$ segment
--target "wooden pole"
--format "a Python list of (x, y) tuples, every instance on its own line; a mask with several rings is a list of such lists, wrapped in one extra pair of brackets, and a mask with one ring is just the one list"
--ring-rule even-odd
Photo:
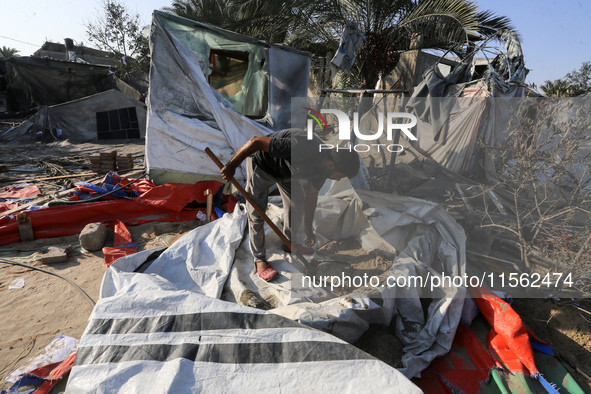
[(211, 222), (213, 198), (212, 190), (208, 189), (205, 191), (205, 196), (207, 197), (206, 214), (206, 221), (207, 223)]
[(42, 178), (35, 178), (22, 180), (21, 182), (32, 182), (49, 180), (53, 180), (69, 178), (80, 177), (86, 177), (95, 176), (99, 174), (92, 172), (90, 173), (73, 174), (58, 176)]
[[(229, 180), (236, 188), (245, 198), (251, 205), (261, 216), (264, 220), (283, 242), (291, 250), (291, 242), (266, 214), (258, 205), (250, 195), (246, 191), (238, 181), (233, 177)], [(205, 148), (205, 152), (220, 169), (221, 170), (224, 166), (223, 164), (217, 157), (209, 148)], [(307, 268), (310, 265), (304, 256), (294, 248), (293, 252)]]

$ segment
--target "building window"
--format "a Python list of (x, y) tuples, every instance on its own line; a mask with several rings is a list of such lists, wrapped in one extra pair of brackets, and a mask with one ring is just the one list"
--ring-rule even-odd
[(97, 126), (97, 139), (125, 139), (140, 138), (139, 125), (135, 106), (108, 111), (96, 112)]

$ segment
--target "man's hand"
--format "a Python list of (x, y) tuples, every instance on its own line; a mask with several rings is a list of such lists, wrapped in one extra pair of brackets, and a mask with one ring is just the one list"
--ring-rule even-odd
[(261, 137), (257, 136), (250, 139), (240, 147), (227, 164), (222, 168), (221, 173), (222, 177), (229, 182), (234, 175), (237, 167), (248, 157), (258, 151), (269, 152), (269, 146), (271, 137)]
[(230, 181), (233, 177), (235, 173), (236, 169), (236, 167), (230, 164), (228, 164), (221, 169), (221, 174), (223, 178), (227, 181)]

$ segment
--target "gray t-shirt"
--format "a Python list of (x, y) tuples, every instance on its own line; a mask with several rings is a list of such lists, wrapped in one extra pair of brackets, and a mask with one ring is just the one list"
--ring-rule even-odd
[(286, 181), (290, 179), (302, 179), (310, 181), (315, 188), (319, 190), (325, 182), (326, 178), (319, 170), (317, 166), (321, 159), (327, 153), (319, 151), (319, 146), (322, 142), (320, 139), (314, 136), (312, 140), (307, 140), (307, 134), (304, 130), (292, 128), (278, 131), (270, 134), (271, 138), (269, 148), (269, 152), (258, 151), (252, 155), (253, 164), (257, 165), (261, 169), (281, 181)]

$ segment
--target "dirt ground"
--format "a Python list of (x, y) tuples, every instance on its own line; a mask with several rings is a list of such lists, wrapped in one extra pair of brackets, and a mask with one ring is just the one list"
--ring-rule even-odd
[[(350, 276), (362, 276), (366, 273), (368, 277), (382, 275), (391, 268), (394, 255), (385, 251), (375, 250), (368, 252), (362, 248), (360, 242), (356, 239), (347, 239), (345, 240), (331, 241), (319, 248), (317, 253), (319, 257), (311, 264), (315, 269), (312, 275), (320, 274), (331, 276), (340, 276), (344, 274)], [(335, 296), (340, 296), (349, 294), (353, 292), (357, 293), (362, 292), (369, 294), (373, 294), (376, 290), (371, 287), (342, 286), (338, 288), (333, 289), (332, 292)], [(330, 285), (325, 290), (330, 290)]]
[(550, 344), (553, 350), (558, 356), (567, 369), (587, 394), (591, 392), (591, 314), (587, 311), (591, 310), (591, 300), (563, 300), (559, 301), (550, 299), (519, 299), (514, 299), (512, 306), (519, 314), (526, 325), (538, 338)]
[[(379, 250), (367, 251), (362, 248), (360, 242), (356, 239), (348, 239), (344, 240), (331, 241), (319, 248), (317, 253), (319, 258), (312, 264), (318, 274), (340, 276), (344, 274), (350, 276), (379, 276), (384, 274), (391, 268), (394, 257), (391, 253)], [(359, 340), (352, 344), (395, 368), (402, 368), (403, 344), (395, 335), (393, 328), (372, 324)], [(371, 296), (378, 290), (372, 287), (342, 286), (331, 291), (336, 297), (354, 293), (364, 293)], [(328, 291), (329, 287), (324, 289)]]
[[(3, 318), (0, 328), (0, 389), (6, 389), (12, 385), (3, 379), (30, 358), (40, 353), (57, 335), (62, 334), (80, 339), (92, 309), (90, 303), (72, 286), (60, 278), (37, 271), (33, 271), (22, 267), (0, 264), (0, 314)], [(106, 269), (103, 252), (86, 252), (82, 250), (76, 236), (65, 237), (39, 240), (0, 247), (0, 258), (29, 263), (64, 276), (71, 280), (79, 286), (95, 301), (99, 298), (99, 291), (102, 278)], [(169, 246), (185, 233), (202, 224), (199, 220), (183, 222), (154, 222), (129, 227), (133, 240), (138, 243), (138, 251), (164, 246)], [(49, 246), (72, 245), (73, 249), (67, 262), (48, 265), (34, 263), (35, 258), (34, 253), (42, 251)], [(25, 288), (8, 290), (10, 283), (17, 278), (25, 279)], [(107, 239), (106, 246), (112, 245), (112, 240)]]

